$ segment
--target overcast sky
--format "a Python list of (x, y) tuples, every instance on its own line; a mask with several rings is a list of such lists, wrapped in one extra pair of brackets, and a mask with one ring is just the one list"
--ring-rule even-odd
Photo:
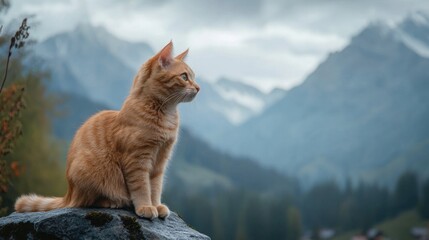
[(189, 63), (194, 69), (198, 76), (211, 80), (224, 76), (250, 83), (266, 90), (276, 86), (288, 88), (301, 82), (320, 62), (324, 60), (329, 52), (339, 50), (347, 44), (350, 38), (371, 21), (381, 20), (393, 23), (398, 21), (408, 14), (417, 11), (429, 12), (429, 1), (425, 0), (260, 0), (185, 0), (181, 1), (163, 0), (152, 1), (138, 0), (11, 0), (11, 7), (3, 18), (5, 21), (26, 15), (34, 14), (39, 25), (32, 29), (32, 34), (41, 41), (53, 34), (72, 29), (78, 22), (87, 22), (105, 27), (111, 32), (121, 38), (132, 41), (146, 41), (157, 51), (172, 38), (177, 52), (190, 48)]

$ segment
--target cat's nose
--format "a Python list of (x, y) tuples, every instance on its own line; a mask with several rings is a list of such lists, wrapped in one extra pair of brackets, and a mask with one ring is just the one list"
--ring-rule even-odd
[(200, 89), (200, 87), (198, 85), (195, 85), (195, 87), (197, 91), (198, 93)]

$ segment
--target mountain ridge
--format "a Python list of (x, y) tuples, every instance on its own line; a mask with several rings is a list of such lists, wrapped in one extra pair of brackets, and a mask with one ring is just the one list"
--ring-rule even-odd
[[(429, 72), (429, 60), (408, 46), (398, 34), (399, 25), (394, 28), (383, 24), (376, 23), (370, 25), (355, 36), (343, 50), (330, 54), (302, 84), (288, 91), (286, 95), (258, 116), (250, 120), (229, 133), (217, 147), (235, 154), (250, 156), (266, 166), (274, 166), (284, 172), (297, 175), (308, 183), (328, 178), (343, 181), (349, 177), (356, 181), (365, 180), (365, 172), (387, 167), (389, 163), (407, 151), (412, 147), (429, 139), (429, 127), (425, 123), (429, 122)], [(382, 180), (386, 184), (392, 184), (397, 173), (389, 175), (389, 171), (382, 171), (386, 173)], [(414, 169), (424, 177), (424, 169)]]
[[(116, 38), (101, 27), (95, 28), (91, 26), (79, 25), (70, 32), (61, 33), (49, 38), (35, 46), (35, 55), (43, 59), (46, 65), (52, 70), (52, 74), (55, 78), (55, 82), (61, 83), (56, 90), (64, 91), (89, 96), (92, 100), (104, 103), (118, 109), (121, 105), (128, 93), (135, 74), (131, 67), (122, 61), (128, 55), (134, 56), (138, 55), (142, 58), (145, 59), (152, 55), (153, 51), (146, 46), (148, 45), (125, 42)], [(71, 78), (75, 79), (79, 84), (75, 85), (66, 84)], [(124, 48), (120, 49), (112, 46), (130, 45), (130, 48)], [(61, 64), (64, 68), (57, 68), (56, 64)], [(117, 56), (120, 52), (122, 57)]]

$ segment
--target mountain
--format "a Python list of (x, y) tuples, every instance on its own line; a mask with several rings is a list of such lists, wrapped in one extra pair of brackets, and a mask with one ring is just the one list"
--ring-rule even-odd
[(92, 100), (106, 104), (114, 108), (119, 108), (127, 95), (138, 67), (142, 63), (153, 54), (153, 50), (145, 43), (133, 43), (121, 40), (109, 33), (103, 27), (95, 27), (83, 24), (78, 26), (72, 31), (59, 34), (51, 37), (36, 45), (35, 50), (35, 54), (44, 60), (47, 68), (52, 70), (53, 82), (51, 88), (65, 92), (70, 92), (75, 94), (88, 96)]
[(429, 44), (429, 22), (423, 14), (417, 14), (409, 17), (396, 26), (390, 26), (380, 22), (371, 24), (352, 39), (349, 45), (339, 52), (333, 53), (300, 85), (287, 92), (285, 96), (256, 117), (251, 119), (228, 133), (217, 146), (238, 155), (246, 155), (257, 159), (263, 164), (300, 177), (308, 184), (322, 179), (331, 178), (342, 180), (346, 178), (374, 181), (391, 184), (399, 172), (409, 169), (416, 171), (422, 176), (429, 177), (429, 81), (429, 60), (424, 50)]
[(429, 17), (421, 12), (416, 12), (416, 13), (409, 15), (404, 21), (399, 24), (397, 30), (396, 28), (396, 33), (398, 36), (407, 47), (411, 49), (420, 56), (428, 58), (429, 56), (429, 33), (428, 29), (429, 21)]

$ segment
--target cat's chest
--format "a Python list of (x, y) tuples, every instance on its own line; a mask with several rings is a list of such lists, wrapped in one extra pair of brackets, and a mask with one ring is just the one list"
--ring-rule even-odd
[(165, 128), (165, 130), (173, 130), (178, 128), (179, 123), (179, 119), (178, 114), (167, 114), (163, 116), (162, 116), (161, 120), (160, 118), (161, 127)]
[(168, 128), (156, 126), (156, 127), (152, 126), (150, 127), (146, 126), (142, 128), (137, 128), (131, 129), (128, 133), (123, 139), (126, 143), (126, 144), (130, 149), (152, 147), (157, 148), (162, 146), (168, 142), (174, 141), (177, 137), (177, 128)]
[(159, 129), (160, 135), (160, 139), (161, 137), (162, 141), (168, 141), (172, 139), (176, 138), (178, 129), (179, 127), (179, 120), (177, 114), (176, 116), (172, 115), (167, 115), (163, 120), (160, 125), (161, 125), (161, 128)]

